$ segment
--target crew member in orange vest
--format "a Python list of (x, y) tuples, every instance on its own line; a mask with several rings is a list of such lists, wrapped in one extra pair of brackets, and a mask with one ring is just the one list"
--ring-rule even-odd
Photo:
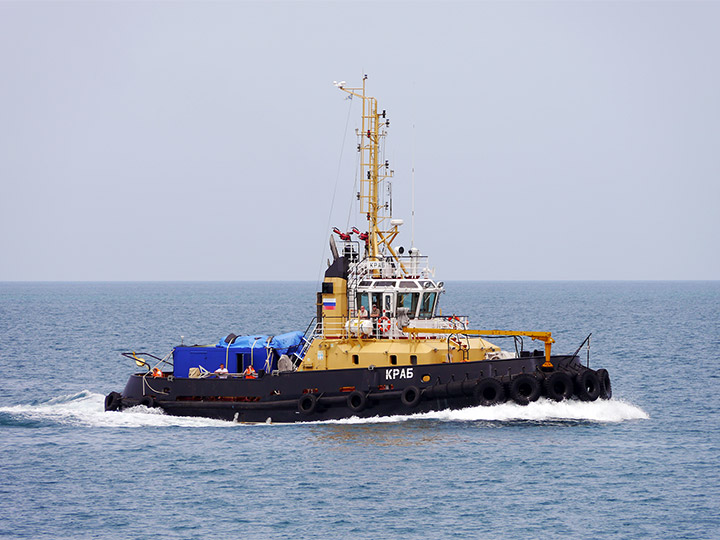
[(253, 379), (257, 378), (257, 373), (253, 367), (252, 365), (248, 365), (248, 367), (244, 370), (243, 374), (246, 379)]

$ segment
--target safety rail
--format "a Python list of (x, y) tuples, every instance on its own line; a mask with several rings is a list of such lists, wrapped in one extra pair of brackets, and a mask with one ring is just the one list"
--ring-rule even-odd
[(308, 326), (305, 331), (302, 338), (302, 346), (300, 350), (293, 355), (298, 359), (294, 363), (293, 361), (294, 365), (298, 365), (300, 361), (304, 358), (307, 351), (312, 343), (313, 339), (317, 336), (318, 329), (321, 325), (317, 322), (317, 318), (313, 316), (313, 318)]
[[(329, 339), (347, 339), (351, 338), (366, 339), (376, 339), (393, 337), (395, 333), (401, 333), (400, 329), (396, 324), (394, 320), (387, 317), (363, 318), (362, 319), (354, 318), (349, 319), (345, 317), (324, 317), (322, 325), (317, 325), (314, 337)], [(395, 325), (395, 332), (393, 332), (393, 325)]]
[(371, 277), (390, 279), (416, 279), (423, 278), (427, 279), (431, 278), (433, 273), (429, 266), (429, 260), (428, 256), (398, 256), (396, 260), (393, 256), (387, 256), (379, 260), (373, 260), (366, 257), (350, 268), (350, 280)]
[[(158, 366), (162, 363), (173, 367), (173, 363), (168, 360), (172, 354), (174, 349), (163, 358), (157, 356), (146, 352), (122, 352), (120, 355), (135, 362), (138, 367), (145, 367), (149, 372), (154, 367)], [(147, 359), (151, 359), (155, 361), (154, 366), (151, 366), (151, 362)]]
[(317, 317), (313, 317), (311, 321), (306, 328), (306, 329), (303, 334), (303, 338), (307, 339), (309, 335), (310, 339), (315, 335), (316, 330), (319, 325), (318, 320), (317, 322)]
[[(315, 326), (312, 337), (330, 339), (394, 339), (411, 337), (411, 334), (402, 327), (400, 318), (384, 316), (360, 318), (330, 317), (325, 316), (322, 323)], [(448, 317), (435, 317), (431, 319), (409, 319), (419, 334), (431, 334), (438, 330), (446, 330), (450, 333), (462, 333), (466, 331), (469, 320), (467, 316), (454, 316)], [(430, 336), (424, 335), (425, 339)]]

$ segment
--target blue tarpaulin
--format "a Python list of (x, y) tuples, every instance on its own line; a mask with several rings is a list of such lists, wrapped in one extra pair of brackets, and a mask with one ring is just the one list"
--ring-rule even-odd
[(268, 347), (274, 349), (279, 355), (286, 354), (291, 354), (297, 351), (302, 341), (303, 336), (303, 332), (297, 331), (275, 336), (263, 335), (238, 336), (233, 343), (228, 345), (223, 338), (216, 346), (224, 348), (228, 347), (232, 350), (239, 349), (256, 349), (259, 347)]
[(229, 346), (225, 338), (220, 340), (217, 345), (206, 347), (176, 347), (173, 355), (174, 359), (174, 375), (180, 377), (187, 377), (190, 368), (200, 366), (209, 371), (215, 371), (223, 362), (230, 373), (242, 373), (247, 366), (251, 364), (256, 371), (262, 370), (267, 372), (277, 369), (277, 361), (282, 354), (291, 354), (300, 352), (304, 333), (299, 331), (295, 331), (275, 336), (265, 335), (253, 335), (237, 337)]

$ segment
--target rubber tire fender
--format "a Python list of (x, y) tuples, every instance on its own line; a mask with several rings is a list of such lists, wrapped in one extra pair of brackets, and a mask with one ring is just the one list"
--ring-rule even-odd
[(505, 402), (506, 398), (504, 386), (502, 382), (492, 377), (486, 377), (479, 380), (473, 391), (474, 402), (478, 405), (483, 406), (490, 406)]
[(586, 369), (578, 374), (575, 379), (575, 392), (578, 398), (583, 401), (593, 401), (597, 400), (600, 394), (600, 380), (596, 372), (590, 369)]
[(444, 384), (437, 384), (428, 389), (431, 393), (434, 398), (442, 399), (440, 398), (446, 398), (450, 395), (448, 389), (448, 383)]
[(596, 373), (598, 377), (600, 384), (600, 393), (599, 395), (600, 399), (609, 400), (612, 396), (612, 388), (609, 373), (606, 369), (599, 369)]
[(451, 382), (447, 384), (447, 390), (448, 396), (460, 396), (464, 394), (463, 387), (467, 381), (454, 381), (456, 382)]
[(156, 405), (155, 399), (151, 396), (144, 396), (140, 399), (138, 404), (144, 406), (148, 408), (154, 408)]
[(122, 399), (121, 395), (117, 392), (112, 392), (105, 397), (104, 405), (105, 411), (116, 411), (120, 409), (122, 405)]
[(412, 408), (416, 407), (420, 403), (421, 399), (421, 392), (419, 388), (415, 386), (410, 386), (405, 388), (402, 392), (401, 397), (401, 402), (406, 406)]
[(347, 396), (346, 401), (348, 407), (351, 411), (355, 412), (359, 412), (365, 409), (367, 405), (367, 395), (357, 390), (352, 392)]
[(304, 394), (298, 401), (298, 411), (302, 414), (309, 415), (315, 413), (317, 408), (317, 397), (313, 394)]
[(568, 399), (572, 396), (574, 387), (572, 378), (565, 372), (558, 371), (551, 374), (544, 380), (544, 393), (548, 398), (558, 402)]
[(537, 401), (541, 393), (541, 386), (539, 381), (535, 376), (528, 374), (519, 374), (510, 382), (509, 394), (511, 399), (520, 405), (527, 405), (531, 402)]

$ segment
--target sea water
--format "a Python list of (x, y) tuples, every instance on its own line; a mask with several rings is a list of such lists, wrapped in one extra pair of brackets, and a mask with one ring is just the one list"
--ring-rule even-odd
[[(522, 283), (450, 282), (441, 304), (446, 315), (469, 315), (474, 328), (552, 330), (558, 353), (572, 353), (591, 331), (589, 366), (610, 370), (614, 393), (612, 401), (554, 403), (543, 399), (524, 407), (513, 404), (404, 416), (284, 425), (248, 425), (205, 419), (172, 417), (141, 406), (122, 412), (103, 412), (104, 394), (121, 390), (136, 366), (119, 355), (129, 350), (165, 356), (176, 344), (212, 344), (229, 333), (275, 333), (305, 329), (314, 315), (315, 283), (3, 283), (0, 291), (0, 537), (44, 539), (69, 538), (306, 538), (343, 537), (377, 539), (414, 538), (720, 538), (720, 371), (720, 282), (581, 282)], [(542, 348), (526, 339), (525, 348)], [(511, 340), (497, 343), (513, 349)]]

